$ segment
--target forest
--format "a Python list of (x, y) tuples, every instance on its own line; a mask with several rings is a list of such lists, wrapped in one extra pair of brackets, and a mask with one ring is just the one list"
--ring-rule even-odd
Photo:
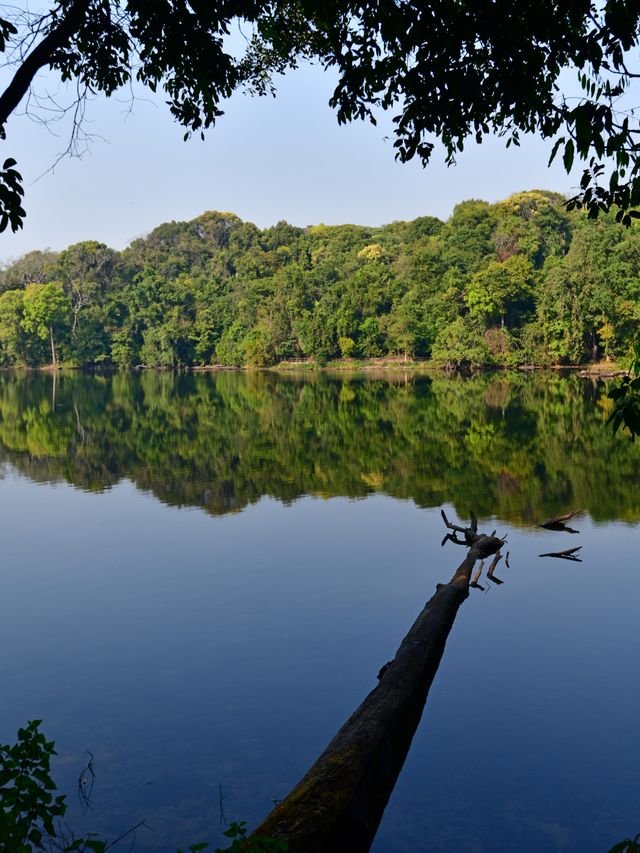
[(582, 211), (567, 211), (565, 197), (548, 191), (528, 191), (494, 204), (472, 199), (457, 205), (447, 222), (428, 216), (378, 227), (352, 225), (295, 227), (283, 221), (263, 230), (231, 213), (207, 212), (191, 221), (164, 223), (120, 252), (94, 240), (79, 243), (59, 252), (33, 251), (0, 270), (0, 362), (5, 366), (131, 367), (266, 366), (303, 359), (319, 365), (338, 358), (358, 360), (393, 357), (406, 361), (423, 358), (447, 368), (575, 364), (627, 357), (640, 323), (640, 237), (635, 220), (628, 228), (616, 222), (615, 210), (592, 220)]

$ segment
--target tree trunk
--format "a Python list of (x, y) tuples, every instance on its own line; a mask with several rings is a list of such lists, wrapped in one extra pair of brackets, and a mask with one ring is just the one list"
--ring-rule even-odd
[(53, 332), (53, 328), (54, 327), (50, 326), (50, 342), (52, 358), (52, 365), (54, 369), (57, 367), (57, 360), (56, 355), (54, 337)]
[(255, 831), (254, 836), (265, 835), (285, 840), (295, 853), (362, 853), (369, 850), (383, 813), (407, 754), (443, 653), (446, 641), (460, 606), (468, 596), (471, 573), (476, 560), (497, 552), (504, 541), (492, 536), (479, 535), (470, 529), (469, 534), (475, 538), (466, 557), (448, 584), (438, 584), (435, 595), (429, 600), (400, 646), (393, 661), (384, 666), (379, 674), (380, 683), (364, 700), (299, 783)]

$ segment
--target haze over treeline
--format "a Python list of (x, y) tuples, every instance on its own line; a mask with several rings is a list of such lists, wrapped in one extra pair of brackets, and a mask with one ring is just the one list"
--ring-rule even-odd
[(581, 212), (567, 212), (562, 195), (543, 191), (522, 192), (494, 205), (473, 199), (459, 204), (447, 222), (429, 216), (375, 228), (356, 225), (295, 227), (283, 221), (264, 231), (230, 213), (209, 212), (189, 222), (166, 222), (119, 253), (99, 242), (82, 242), (61, 252), (33, 251), (0, 272), (0, 358), (5, 366), (41, 366), (55, 361), (75, 366), (108, 365), (119, 366), (272, 365), (281, 361), (311, 358), (319, 362), (342, 357), (369, 359), (384, 356), (431, 358), (440, 365), (499, 365), (575, 363), (626, 355), (640, 323), (640, 239), (637, 227), (624, 228), (610, 214), (591, 221)]

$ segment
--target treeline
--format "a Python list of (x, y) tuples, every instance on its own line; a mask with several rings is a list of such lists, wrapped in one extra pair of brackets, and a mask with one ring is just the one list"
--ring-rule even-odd
[(609, 214), (592, 221), (580, 212), (568, 213), (561, 196), (546, 191), (523, 192), (494, 205), (472, 199), (457, 206), (447, 223), (429, 216), (376, 228), (351, 225), (298, 228), (282, 222), (264, 231), (230, 213), (208, 212), (190, 222), (167, 222), (119, 253), (98, 242), (81, 242), (59, 253), (32, 251), (0, 272), (0, 362), (6, 366), (47, 364), (181, 367), (212, 364), (269, 366), (285, 360), (381, 357), (430, 358), (442, 366), (576, 363), (625, 355), (640, 326), (640, 234), (637, 227), (623, 228)]
[(572, 375), (515, 372), (485, 373), (469, 378), (390, 372), (383, 378), (312, 373), (301, 379), (290, 374), (225, 372), (202, 374), (151, 371), (139, 373), (6, 373), (0, 377), (0, 462), (38, 482), (64, 481), (91, 492), (106, 489), (125, 478), (169, 505), (200, 508), (214, 515), (236, 512), (268, 495), (288, 504), (306, 495), (364, 497), (375, 492), (413, 501), (424, 508), (451, 503), (463, 518), (472, 506), (480, 516), (530, 524), (580, 506), (596, 520), (616, 519), (637, 522), (640, 517), (640, 445), (613, 433), (605, 423), (611, 408), (605, 385)]

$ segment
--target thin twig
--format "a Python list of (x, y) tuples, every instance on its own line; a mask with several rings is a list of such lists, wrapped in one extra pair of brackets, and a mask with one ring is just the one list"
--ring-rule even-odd
[(222, 785), (219, 783), (219, 803), (220, 817), (219, 821), (220, 825), (228, 825), (223, 806), (223, 801), (225, 798), (223, 795)]

